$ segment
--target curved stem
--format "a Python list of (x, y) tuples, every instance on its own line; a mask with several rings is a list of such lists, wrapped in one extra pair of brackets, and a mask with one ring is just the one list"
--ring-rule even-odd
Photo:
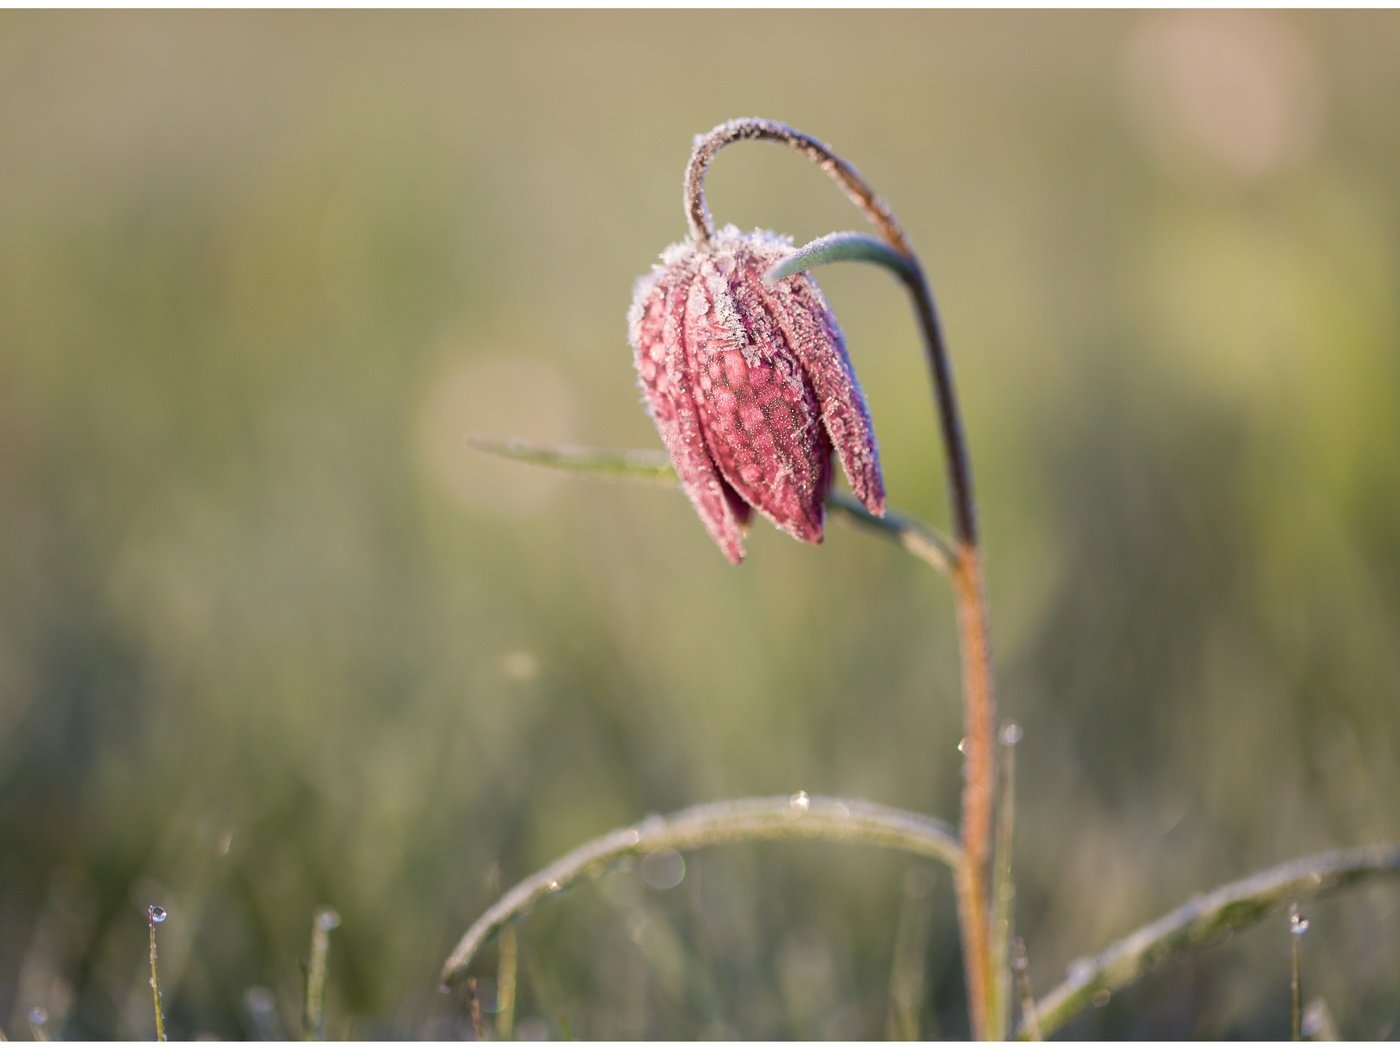
[[(1071, 963), (1069, 979), (1042, 998), (1034, 1007), (1041, 1033), (1050, 1035), (1099, 996), (1132, 984), (1167, 957), (1208, 944), (1229, 931), (1243, 929), (1263, 919), (1268, 913), (1293, 901), (1336, 891), (1377, 875), (1400, 875), (1400, 843), (1387, 846), (1331, 852), (1288, 862), (1221, 887), (1197, 897), (1163, 917), (1139, 929), (1111, 945), (1094, 958)], [(1027, 1038), (1024, 1028), (1018, 1036)]]
[(478, 951), (504, 926), (524, 916), (538, 904), (585, 879), (597, 877), (626, 860), (664, 849), (680, 851), (727, 843), (754, 841), (809, 840), (855, 843), (897, 849), (957, 866), (961, 851), (955, 835), (945, 824), (925, 816), (857, 800), (806, 796), (800, 792), (793, 796), (745, 799), (696, 806), (665, 817), (656, 816), (588, 842), (511, 888), (469, 928), (444, 966), (441, 977), (444, 988), (460, 982)]
[(778, 122), (759, 118), (740, 118), (720, 124), (709, 132), (697, 137), (685, 176), (685, 208), (692, 238), (698, 243), (707, 243), (714, 234), (714, 226), (704, 195), (704, 179), (713, 157), (725, 146), (738, 141), (773, 141), (787, 146), (803, 154), (829, 174), (876, 227), (889, 244), (902, 254), (912, 256), (907, 240), (890, 210), (854, 168), (837, 155), (823, 142)]
[(692, 237), (703, 245), (715, 231), (704, 195), (704, 175), (717, 152), (732, 142), (754, 140), (779, 142), (805, 155), (830, 175), (907, 263), (900, 274), (913, 299), (934, 388), (947, 467), (956, 544), (953, 578), (958, 614), (965, 716), (964, 769), (961, 827), (963, 854), (956, 881), (972, 1033), (978, 1039), (985, 1037), (992, 982), (987, 893), (987, 877), (993, 807), (995, 708), (988, 619), (970, 463), (965, 441), (949, 357), (933, 297), (920, 262), (887, 205), (849, 164), (822, 142), (773, 120), (745, 118), (724, 123), (697, 138), (685, 177), (685, 207)]

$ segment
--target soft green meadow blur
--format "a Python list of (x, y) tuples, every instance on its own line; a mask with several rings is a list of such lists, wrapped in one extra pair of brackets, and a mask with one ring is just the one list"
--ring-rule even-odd
[[(714, 13), (0, 13), (0, 1028), (68, 1037), (149, 1037), (146, 905), (162, 904), (161, 979), (171, 1037), (298, 1035), (301, 969), (317, 907), (336, 907), (326, 1007), (329, 1036), (455, 1037), (470, 1032), (463, 1000), (437, 993), (437, 967), (496, 890), (608, 828), (704, 800), (807, 789), (956, 816), (961, 726), (951, 597), (943, 581), (892, 547), (833, 520), (819, 549), (756, 525), (744, 566), (730, 569), (678, 494), (560, 477), (471, 453), (466, 432), (616, 447), (659, 447), (636, 388), (623, 320), (633, 282), (684, 229), (679, 184), (692, 136), (731, 116), (773, 116), (833, 143), (889, 199), (926, 261), (954, 352), (981, 501), (1002, 710), (1021, 724), (1017, 911), (1037, 990), (1049, 991), (1072, 961), (1214, 884), (1310, 851), (1400, 839), (1400, 22), (1395, 13)], [(910, 1030), (892, 988), (912, 982), (923, 1037), (966, 1034), (950, 877), (894, 853), (816, 844), (727, 847), (687, 858), (682, 880), (618, 873), (544, 906), (520, 926), (519, 1036), (865, 1038)], [(944, 480), (916, 332), (900, 288), (874, 267), (820, 272), (872, 406), (893, 507), (945, 522)], [(1286, 1037), (1289, 933), (1282, 917), (1176, 963), (1071, 1026), (1079, 1037)], [(1304, 994), (1324, 997), (1344, 1036), (1380, 1039), (1400, 1032), (1400, 892), (1392, 882), (1305, 908)], [(747, 144), (724, 152), (709, 179), (716, 218), (809, 238), (862, 220), (822, 174), (788, 151)], [(488, 1028), (495, 1004), (495, 951), (479, 964)]]

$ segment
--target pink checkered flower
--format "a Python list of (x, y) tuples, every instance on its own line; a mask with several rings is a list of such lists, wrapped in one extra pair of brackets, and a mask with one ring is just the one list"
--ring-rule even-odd
[(831, 484), (833, 449), (858, 500), (875, 515), (884, 514), (885, 496), (875, 440), (864, 398), (850, 365), (838, 326), (816, 284), (805, 271), (768, 285), (765, 274), (795, 252), (790, 240), (762, 231), (744, 235), (730, 225), (702, 244), (691, 239), (668, 249), (652, 273), (638, 281), (629, 317), (630, 339), (645, 400), (685, 490), (713, 539), (732, 563), (739, 564), (744, 554), (742, 536), (755, 508), (795, 538), (816, 544), (822, 540), (825, 499)]

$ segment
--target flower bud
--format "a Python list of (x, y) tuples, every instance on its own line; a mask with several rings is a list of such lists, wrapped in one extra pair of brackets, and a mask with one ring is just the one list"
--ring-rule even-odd
[(794, 252), (790, 240), (760, 230), (746, 235), (729, 225), (704, 244), (690, 239), (663, 252), (662, 264), (637, 283), (629, 318), (630, 338), (646, 403), (685, 490), (709, 532), (729, 560), (736, 564), (743, 558), (742, 535), (754, 508), (801, 541), (821, 542), (833, 448), (858, 500), (875, 515), (883, 514), (885, 497), (875, 440), (864, 398), (851, 368), (838, 327), (814, 281), (804, 272), (768, 285), (764, 275)]

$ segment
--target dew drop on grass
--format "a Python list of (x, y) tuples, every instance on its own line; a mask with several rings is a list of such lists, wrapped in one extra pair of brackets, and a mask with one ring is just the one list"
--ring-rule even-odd
[(318, 928), (328, 932), (337, 928), (341, 923), (341, 917), (338, 912), (333, 909), (328, 908), (324, 908), (317, 913), (315, 921)]
[(1005, 746), (1012, 747), (1016, 745), (1021, 741), (1023, 734), (1021, 727), (1017, 723), (1009, 722), (1002, 727), (999, 734), (1000, 742)]
[(652, 888), (660, 890), (669, 890), (679, 885), (685, 877), (685, 860), (678, 852), (668, 849), (663, 849), (646, 854), (642, 859), (640, 869), (643, 880)]
[(810, 808), (811, 801), (809, 796), (805, 790), (799, 790), (790, 797), (789, 802), (789, 806), (794, 810), (801, 813), (807, 812)]
[(547, 884), (547, 889), (551, 892), (558, 892), (561, 888), (560, 883), (556, 880), (550, 880)]
[(1290, 914), (1290, 928), (1292, 935), (1300, 937), (1307, 932), (1310, 926), (1310, 920), (1294, 911)]
[(957, 746), (958, 751), (963, 754), (967, 754), (968, 741), (966, 737), (963, 737), (959, 742)]
[(46, 1024), (48, 1020), (48, 1013), (42, 1006), (35, 1006), (30, 1008), (27, 1014), (27, 1018), (30, 1023), (35, 1026), (42, 1026)]
[(153, 924), (161, 924), (167, 919), (167, 913), (165, 909), (158, 905), (152, 905), (148, 907), (148, 915), (149, 921)]

